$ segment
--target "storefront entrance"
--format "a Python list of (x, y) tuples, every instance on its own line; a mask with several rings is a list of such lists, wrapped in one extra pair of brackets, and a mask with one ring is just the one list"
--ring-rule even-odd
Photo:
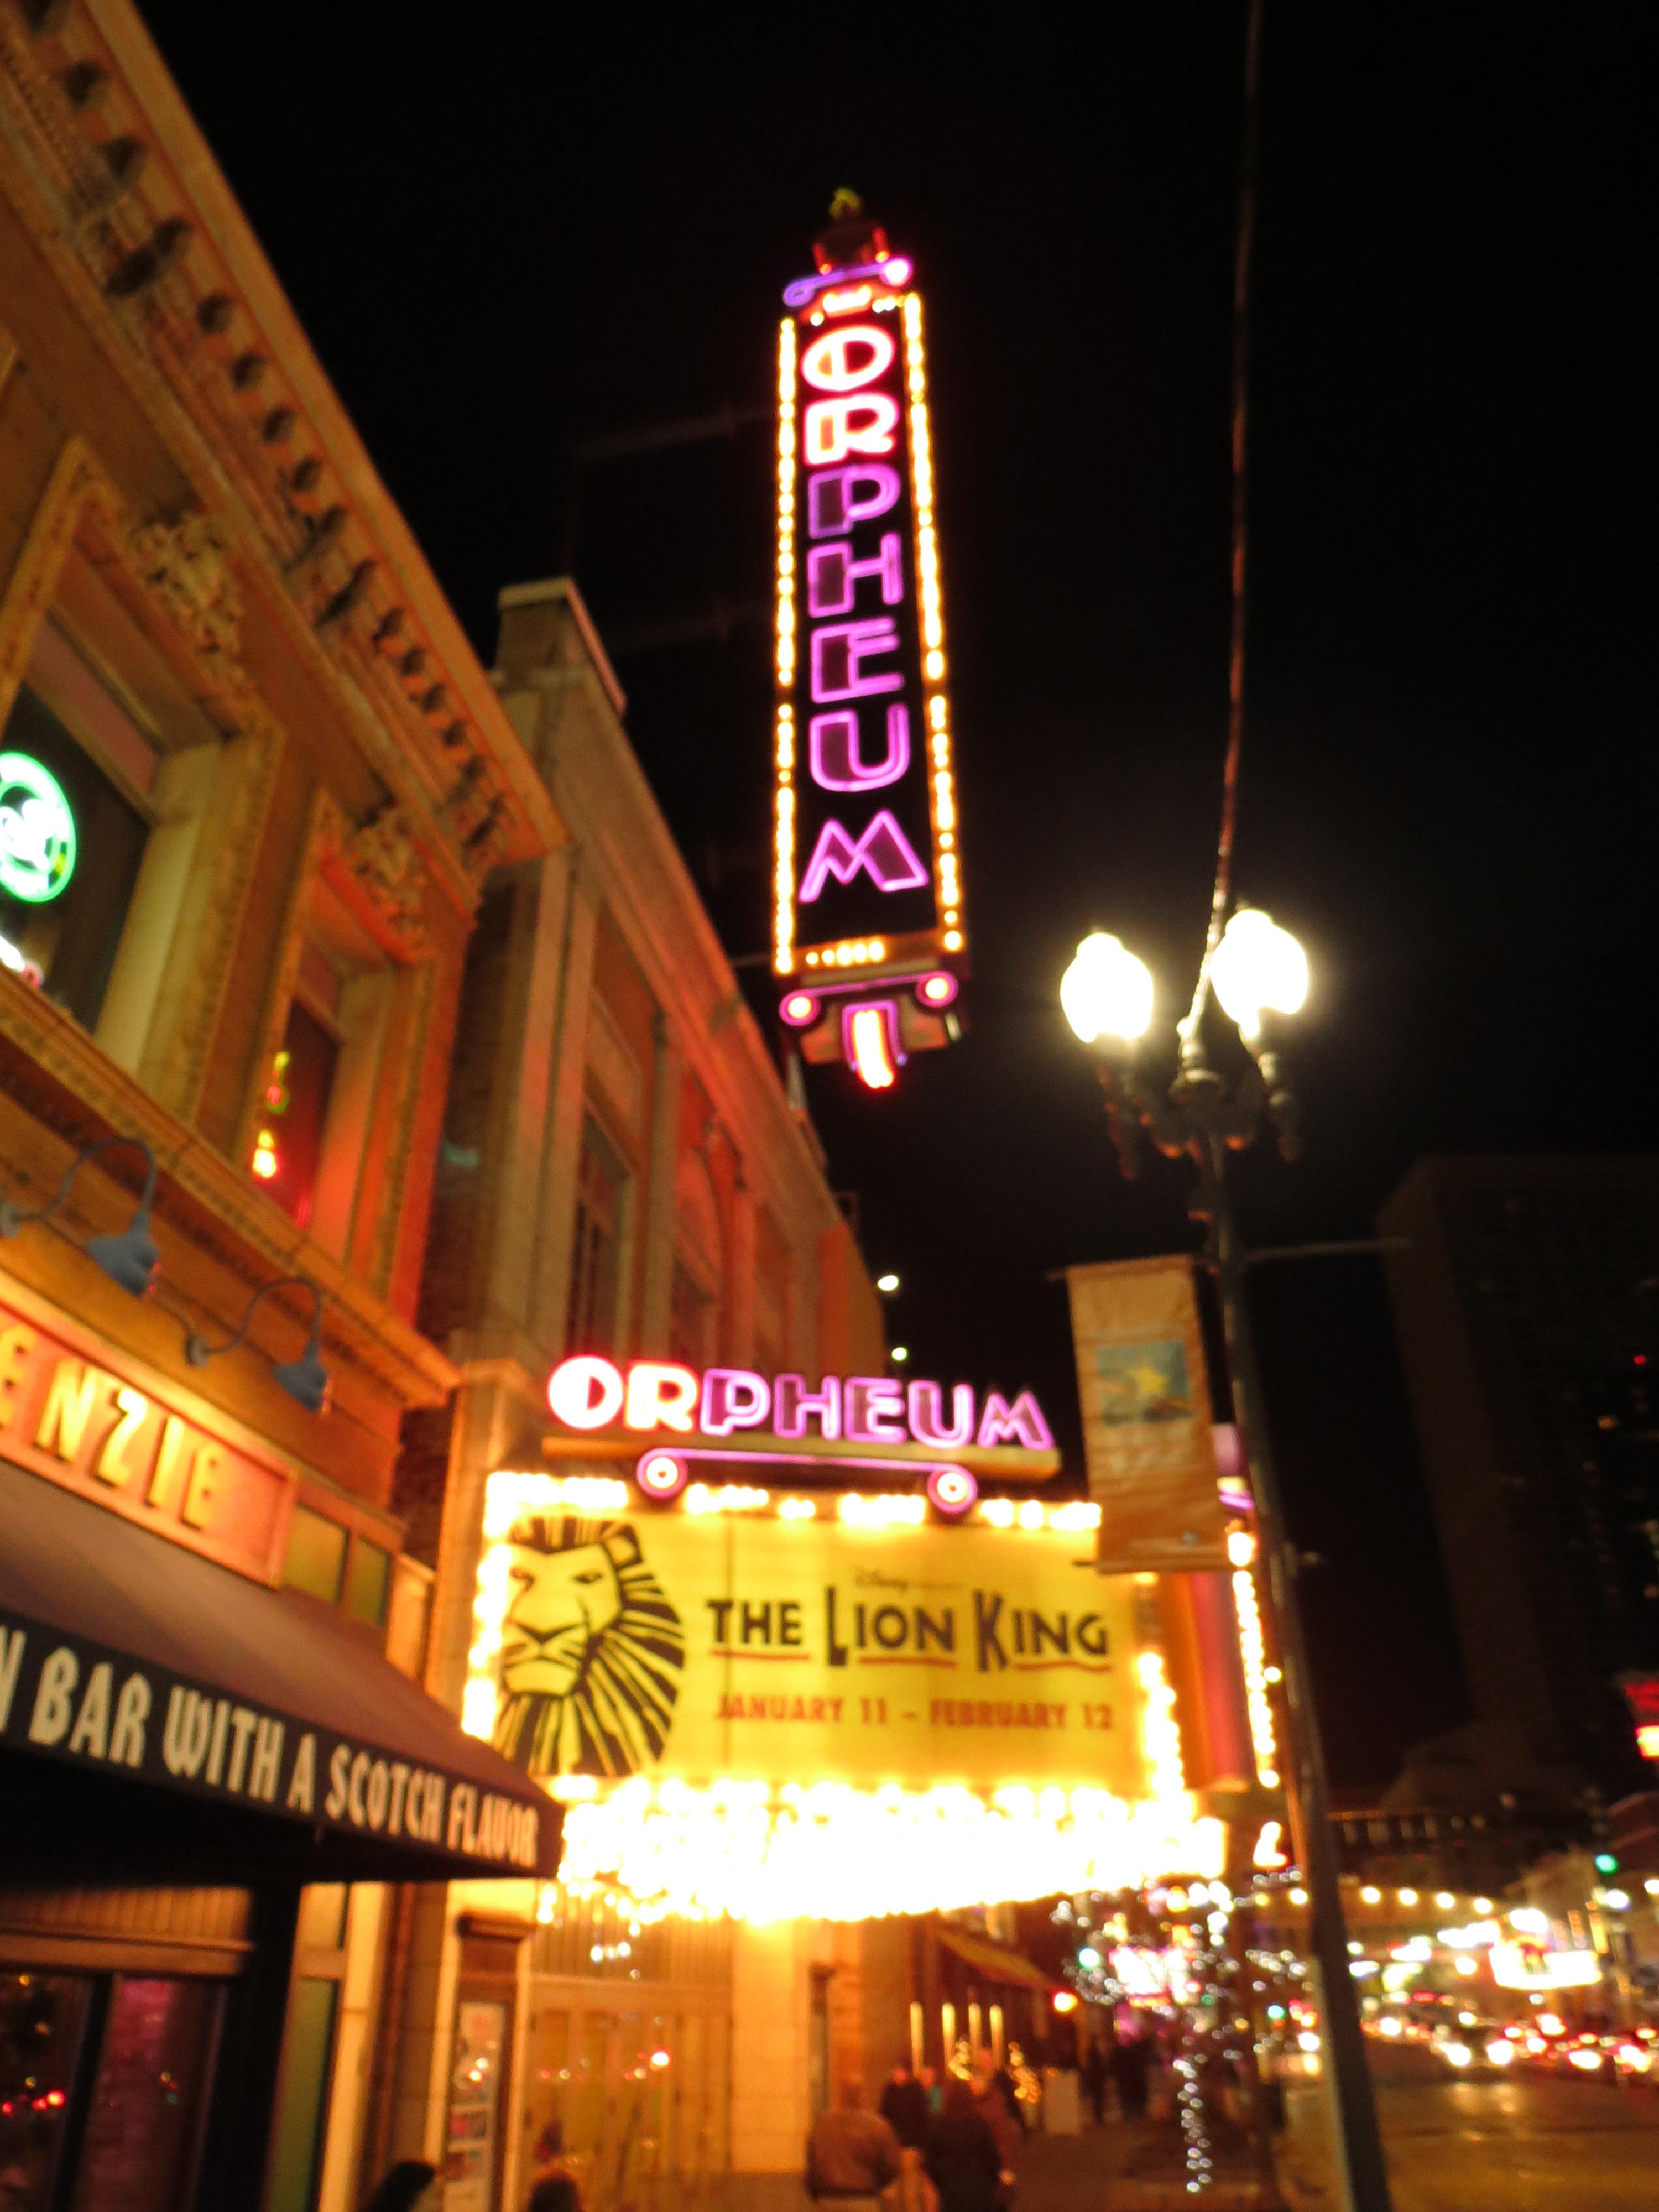
[(190, 2200), (202, 2144), (227, 1985), (218, 1981), (182, 1978), (28, 1971), (0, 1966), (0, 2203), (10, 2212), (168, 2212)]
[(557, 2124), (568, 2169), (579, 2180), (585, 2212), (663, 2212), (715, 2196), (728, 2162), (726, 2134), (729, 2016), (723, 2009), (675, 2008), (668, 1993), (639, 1992), (637, 2004), (592, 2004), (593, 1985), (580, 1990), (546, 1984), (537, 1990), (527, 2048), (526, 2127), (520, 2172), (526, 2178), (538, 2171), (537, 2149), (551, 2123)]

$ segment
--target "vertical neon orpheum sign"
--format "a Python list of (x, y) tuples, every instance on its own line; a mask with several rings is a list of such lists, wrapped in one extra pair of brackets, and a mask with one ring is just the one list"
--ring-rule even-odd
[(774, 953), (783, 1019), (798, 1031), (807, 1059), (847, 1060), (871, 1088), (889, 1088), (908, 1051), (947, 1042), (966, 955), (921, 305), (908, 260), (890, 252), (878, 227), (843, 223), (817, 244), (818, 273), (789, 285), (780, 331)]

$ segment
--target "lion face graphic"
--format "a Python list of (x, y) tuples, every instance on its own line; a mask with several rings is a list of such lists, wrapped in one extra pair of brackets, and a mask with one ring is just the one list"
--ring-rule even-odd
[(638, 1537), (630, 1523), (532, 1515), (511, 1530), (513, 1595), (503, 1622), (495, 1743), (533, 1777), (575, 1772), (610, 1778), (631, 1774), (659, 1758), (671, 1726), (684, 1662), (684, 1638), (678, 1614), (643, 1559)]

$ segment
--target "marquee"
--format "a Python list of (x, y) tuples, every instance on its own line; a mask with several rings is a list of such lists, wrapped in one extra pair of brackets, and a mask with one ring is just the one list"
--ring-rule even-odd
[(645, 1906), (768, 1920), (797, 1914), (851, 1918), (1136, 1883), (1157, 1873), (1219, 1874), (1225, 1850), (1221, 1824), (1200, 1819), (1183, 1784), (1172, 1695), (1136, 1577), (1099, 1576), (1091, 1556), (1095, 1507), (988, 1499), (944, 1518), (918, 1493), (775, 1492), (753, 1485), (690, 1484), (668, 1507), (614, 1476), (501, 1470), (490, 1477), (463, 1721), (567, 1805), (565, 1879), (618, 1882)]

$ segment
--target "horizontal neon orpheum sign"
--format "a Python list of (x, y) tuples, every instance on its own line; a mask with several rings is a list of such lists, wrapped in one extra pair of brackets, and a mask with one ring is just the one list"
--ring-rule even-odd
[(921, 301), (908, 262), (888, 252), (883, 233), (867, 228), (868, 258), (855, 267), (833, 266), (820, 240), (818, 276), (790, 285), (780, 336), (774, 960), (783, 1020), (799, 1033), (809, 1059), (845, 1059), (871, 1088), (889, 1088), (908, 1050), (943, 1043), (966, 951), (945, 669)]
[(918, 1445), (944, 1454), (1011, 1446), (1034, 1451), (1053, 1450), (1053, 1435), (1033, 1393), (1023, 1390), (1011, 1401), (994, 1389), (981, 1398), (970, 1384), (958, 1383), (949, 1391), (934, 1381), (827, 1376), (815, 1385), (796, 1372), (768, 1378), (750, 1370), (720, 1367), (697, 1371), (675, 1362), (641, 1359), (621, 1366), (599, 1355), (581, 1354), (563, 1360), (549, 1378), (547, 1401), (556, 1421), (579, 1434), (619, 1430), (662, 1441), (640, 1460), (635, 1478), (647, 1494), (666, 1500), (684, 1487), (691, 1463), (699, 1462), (794, 1464), (811, 1458), (813, 1441), (868, 1445), (872, 1455), (835, 1455), (835, 1470), (926, 1476), (928, 1496), (942, 1512), (965, 1513), (975, 1501), (978, 1488), (967, 1471), (948, 1460), (939, 1465), (881, 1455), (883, 1447)]

